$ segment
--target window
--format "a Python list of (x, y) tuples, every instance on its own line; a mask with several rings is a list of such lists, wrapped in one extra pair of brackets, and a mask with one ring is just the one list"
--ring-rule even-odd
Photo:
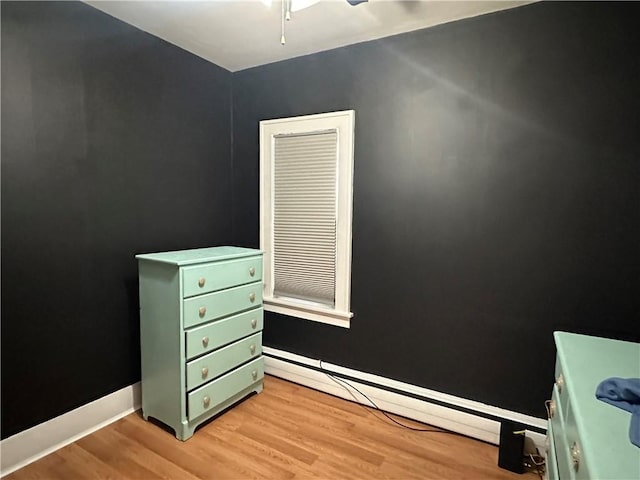
[(345, 327), (350, 324), (351, 245), (354, 125), (354, 110), (264, 121), (260, 122), (261, 166), (261, 248), (264, 252), (264, 310)]

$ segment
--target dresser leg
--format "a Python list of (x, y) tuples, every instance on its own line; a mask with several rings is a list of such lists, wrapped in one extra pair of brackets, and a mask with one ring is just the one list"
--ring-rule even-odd
[(183, 422), (182, 421), (181, 426), (180, 430), (176, 429), (176, 437), (178, 440), (185, 441), (192, 437), (193, 436), (195, 431), (195, 427), (190, 427), (187, 422)]

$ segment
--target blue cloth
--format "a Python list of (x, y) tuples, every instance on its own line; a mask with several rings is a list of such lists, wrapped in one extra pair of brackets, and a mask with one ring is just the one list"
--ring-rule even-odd
[(631, 412), (631, 420), (629, 432), (630, 442), (639, 447), (640, 447), (640, 378), (632, 378), (628, 379), (613, 377), (600, 382), (596, 390), (596, 398), (624, 410)]

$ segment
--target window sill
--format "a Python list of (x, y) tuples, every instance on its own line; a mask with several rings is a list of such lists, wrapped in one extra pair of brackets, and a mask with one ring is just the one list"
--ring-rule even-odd
[(264, 310), (272, 312), (323, 323), (344, 328), (350, 328), (350, 320), (353, 316), (353, 313), (326, 309), (319, 307), (298, 304), (277, 298), (265, 297), (263, 301)]

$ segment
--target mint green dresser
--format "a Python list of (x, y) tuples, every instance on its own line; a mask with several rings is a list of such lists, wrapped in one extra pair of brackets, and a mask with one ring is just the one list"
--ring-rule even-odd
[(192, 436), (196, 427), (252, 392), (261, 393), (263, 386), (263, 366), (261, 332), (263, 325), (262, 290), (262, 254), (259, 250), (225, 246), (181, 251), (137, 255), (139, 272), (141, 347), (142, 407), (144, 419), (152, 417), (173, 428), (178, 439), (185, 440)]
[(554, 335), (557, 351), (555, 382), (551, 399), (548, 403), (549, 419), (547, 442), (547, 478), (564, 480), (579, 479), (614, 480), (640, 479), (640, 449), (632, 444), (629, 439), (630, 413), (595, 398), (595, 391), (600, 382), (611, 377), (640, 378), (640, 344), (555, 331)]

